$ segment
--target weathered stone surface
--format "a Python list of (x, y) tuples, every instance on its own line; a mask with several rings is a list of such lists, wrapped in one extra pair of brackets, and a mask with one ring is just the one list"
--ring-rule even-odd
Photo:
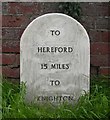
[(47, 102), (45, 101), (56, 102), (67, 101), (71, 102), (74, 100), (78, 99), (81, 94), (85, 91), (89, 91), (89, 83), (90, 55), (90, 51), (89, 38), (86, 31), (81, 24), (74, 19), (66, 15), (58, 13), (50, 13), (52, 14), (47, 14), (39, 17), (34, 20), (34, 21), (30, 23), (24, 32), (21, 38), (20, 47), (20, 72), (21, 82), (26, 82), (27, 88), (27, 92), (26, 97), (28, 101)]

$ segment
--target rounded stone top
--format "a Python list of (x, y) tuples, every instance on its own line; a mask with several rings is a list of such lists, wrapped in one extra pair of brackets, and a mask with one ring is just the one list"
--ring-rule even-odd
[[(85, 34), (88, 38), (89, 40), (89, 37), (85, 29), (77, 20), (72, 17), (62, 13), (47, 13), (49, 14), (45, 14), (40, 16), (35, 19), (28, 25), (23, 34), (21, 38), (21, 43), (22, 45), (22, 40), (24, 36), (25, 32), (26, 33), (28, 34), (27, 30), (28, 31), (30, 32), (29, 33), (35, 34), (34, 32), (36, 31), (36, 35), (35, 35), (36, 37), (38, 33), (39, 34), (38, 32), (37, 34), (38, 30), (41, 32), (43, 28), (43, 30), (44, 30), (48, 28), (51, 28), (49, 29), (53, 28), (58, 29), (58, 28), (62, 30), (62, 28), (63, 30), (64, 28), (67, 33), (71, 31), (72, 33), (70, 34), (72, 34), (74, 30), (75, 34), (77, 31), (77, 35), (78, 33), (81, 34)], [(81, 30), (81, 33), (78, 32), (78, 28), (80, 32)], [(31, 29), (32, 31), (31, 33), (30, 31)], [(63, 31), (62, 33), (64, 33)], [(43, 35), (44, 37), (44, 34)]]

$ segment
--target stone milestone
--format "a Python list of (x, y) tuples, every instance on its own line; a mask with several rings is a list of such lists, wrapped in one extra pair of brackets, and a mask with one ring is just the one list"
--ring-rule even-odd
[(87, 33), (83, 26), (77, 21), (71, 17), (64, 14), (58, 13), (49, 13), (51, 14), (46, 14), (39, 17), (32, 21), (25, 30), (21, 38), (20, 47), (20, 76), (21, 82), (26, 82), (27, 91), (26, 96), (27, 101), (31, 102), (39, 102), (43, 103), (48, 102), (54, 103), (65, 102), (73, 102), (73, 101), (78, 99), (85, 91), (88, 92), (89, 90), (89, 76), (90, 70), (89, 72), (90, 66), (90, 47), (89, 38)]

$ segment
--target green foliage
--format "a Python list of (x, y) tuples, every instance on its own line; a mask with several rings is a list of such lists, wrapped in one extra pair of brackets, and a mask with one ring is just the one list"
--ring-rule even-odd
[(61, 12), (70, 16), (78, 20), (80, 20), (81, 14), (81, 8), (79, 4), (80, 3), (72, 2), (63, 2), (59, 3), (59, 8)]
[(33, 103), (29, 104), (25, 102), (24, 98), (26, 90), (24, 82), (23, 84), (17, 85), (7, 82), (3, 82), (2, 88), (3, 90), (3, 96), (2, 104), (3, 118), (40, 118), (74, 118), (79, 119), (83, 118), (85, 120), (89, 118), (93, 119), (92, 120), (105, 118), (103, 119), (108, 119), (108, 118), (110, 111), (109, 105), (110, 103), (110, 98), (109, 94), (110, 88), (108, 79), (105, 77), (93, 77), (91, 80), (91, 92), (90, 94), (86, 94), (83, 96), (81, 96), (77, 104), (75, 105), (71, 105), (67, 103), (62, 104), (58, 106), (55, 106), (51, 104), (42, 105), (38, 105)]

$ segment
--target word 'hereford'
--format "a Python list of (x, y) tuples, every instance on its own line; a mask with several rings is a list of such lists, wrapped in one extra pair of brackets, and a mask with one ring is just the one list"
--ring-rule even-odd
[(71, 47), (38, 47), (37, 51), (39, 52), (37, 53), (42, 52), (40, 53), (44, 52), (48, 52), (47, 53), (49, 52), (58, 53), (65, 53), (69, 52), (69, 53), (73, 52), (73, 48)]

